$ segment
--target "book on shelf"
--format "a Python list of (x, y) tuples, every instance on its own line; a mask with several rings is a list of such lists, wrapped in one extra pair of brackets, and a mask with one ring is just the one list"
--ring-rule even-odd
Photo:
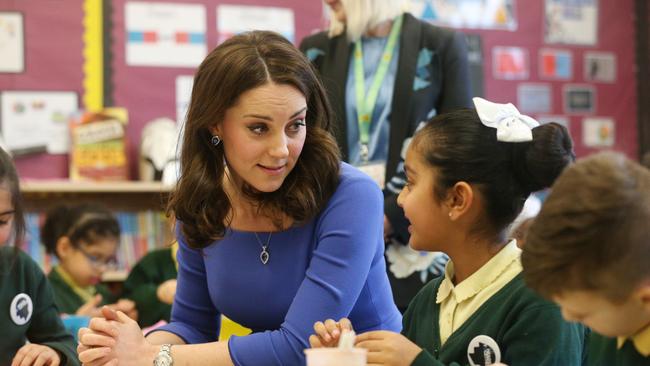
[[(119, 245), (116, 254), (117, 265), (107, 276), (108, 280), (123, 279), (121, 274), (128, 273), (145, 254), (153, 250), (170, 246), (174, 240), (165, 212), (150, 210), (135, 212), (116, 212), (115, 215), (119, 224), (121, 233)], [(47, 274), (57, 262), (56, 257), (47, 253), (40, 241), (40, 230), (45, 219), (45, 213), (28, 212), (26, 216), (26, 233), (24, 242), (19, 246), (36, 261)]]

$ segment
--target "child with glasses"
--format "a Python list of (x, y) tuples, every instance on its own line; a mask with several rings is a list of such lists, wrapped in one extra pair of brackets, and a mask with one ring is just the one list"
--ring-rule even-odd
[(47, 252), (56, 256), (58, 263), (49, 273), (48, 278), (54, 290), (56, 304), (62, 313), (92, 317), (99, 314), (101, 305), (107, 304), (124, 312), (132, 318), (137, 318), (137, 312), (132, 301), (123, 299), (118, 301), (105, 285), (100, 283), (102, 274), (115, 265), (115, 254), (119, 243), (120, 231), (119, 224), (111, 212), (100, 206), (84, 204), (75, 206), (58, 206), (49, 211), (41, 231), (41, 241)]

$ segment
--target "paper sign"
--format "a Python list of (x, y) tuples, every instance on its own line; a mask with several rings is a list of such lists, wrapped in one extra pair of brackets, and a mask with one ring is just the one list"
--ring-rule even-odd
[(295, 36), (295, 26), (293, 9), (287, 8), (234, 5), (219, 5), (217, 8), (217, 21), (218, 41), (220, 43), (234, 35), (247, 31), (254, 30), (269, 30), (279, 33), (293, 43)]
[(201, 63), (206, 55), (206, 11), (204, 5), (187, 4), (134, 2), (126, 2), (125, 7), (126, 47), (126, 61), (128, 65), (135, 66), (195, 67)]
[(566, 85), (564, 88), (564, 105), (565, 113), (593, 113), (595, 110), (595, 91), (593, 87), (588, 85)]
[(616, 81), (617, 69), (616, 57), (613, 53), (599, 52), (585, 52), (584, 61), (584, 78), (588, 81), (598, 82), (613, 83)]
[(545, 42), (552, 43), (582, 45), (594, 45), (597, 43), (598, 7), (597, 0), (545, 0)]
[(551, 95), (551, 88), (549, 84), (533, 83), (522, 83), (517, 86), (517, 106), (520, 111), (526, 113), (550, 113), (551, 111), (552, 100)]
[(0, 73), (4, 72), (11, 73), (18, 73), (24, 71), (24, 42), (23, 19), (22, 14), (13, 12), (0, 12)]
[(539, 53), (540, 57), (539, 65), (540, 69), (540, 77), (544, 79), (560, 79), (567, 80), (572, 78), (573, 76), (572, 55), (570, 51), (563, 50), (541, 49)]

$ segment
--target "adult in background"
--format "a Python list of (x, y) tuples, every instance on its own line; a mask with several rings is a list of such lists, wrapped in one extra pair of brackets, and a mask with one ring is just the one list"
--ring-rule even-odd
[[(79, 358), (84, 364), (98, 365), (110, 362), (125, 365), (177, 365), (299, 365), (304, 363), (303, 349), (307, 348), (313, 324), (321, 319), (349, 316), (359, 330), (384, 329), (397, 331), (401, 330), (401, 317), (393, 302), (383, 258), (382, 193), (371, 179), (350, 165), (340, 162), (338, 146), (329, 131), (331, 113), (325, 92), (307, 59), (288, 41), (276, 33), (256, 31), (235, 36), (214, 49), (201, 64), (195, 75), (181, 153), (181, 175), (168, 207), (177, 219), (178, 265), (177, 291), (172, 309), (171, 323), (158, 329), (144, 338), (137, 324), (122, 313), (104, 309), (104, 318), (93, 318), (89, 328), (79, 331)], [(220, 314), (254, 331), (251, 335), (230, 338), (227, 342), (218, 342)]]
[(409, 240), (408, 224), (396, 202), (397, 196), (404, 185), (403, 154), (412, 136), (420, 124), (434, 116), (462, 107), (471, 107), (470, 83), (465, 39), (461, 34), (426, 23), (405, 12), (405, 0), (324, 0), (332, 12), (330, 30), (303, 39), (300, 47), (319, 71), (333, 107), (336, 125), (337, 141), (342, 150), (344, 160), (363, 169), (381, 183), (385, 181), (385, 234), (388, 243), (387, 258), (391, 269), (389, 276), (397, 305), (402, 311), (427, 280), (425, 271), (433, 276), (441, 274), (447, 257), (438, 253), (420, 254), (411, 250), (406, 244)]

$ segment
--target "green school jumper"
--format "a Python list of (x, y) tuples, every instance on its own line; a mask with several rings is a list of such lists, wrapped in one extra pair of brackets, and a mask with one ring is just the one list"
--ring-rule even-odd
[(560, 365), (567, 366), (583, 364), (583, 358), (585, 328), (581, 325), (568, 323), (563, 320), (559, 308), (537, 296), (525, 286), (521, 273), (489, 299), (464, 323), (450, 336), (444, 345), (440, 347), (439, 314), (440, 305), (436, 303), (438, 289), (444, 277), (437, 278), (428, 283), (413, 300), (403, 318), (403, 334), (423, 349), (413, 362), (413, 366), (437, 365), (487, 365), (498, 361), (510, 365)]
[(627, 365), (641, 366), (650, 365), (650, 357), (646, 357), (639, 353), (635, 346), (630, 340), (626, 340), (621, 349), (617, 349), (617, 339), (613, 338), (605, 337), (596, 333), (592, 332), (589, 337), (588, 346), (588, 353), (587, 360), (589, 366), (604, 366)]
[(160, 320), (170, 321), (171, 304), (167, 304), (160, 301), (157, 296), (157, 289), (159, 285), (166, 281), (177, 277), (177, 272), (176, 265), (172, 257), (172, 252), (170, 248), (151, 251), (142, 258), (131, 271), (124, 285), (124, 296), (134, 301), (136, 304), (139, 316), (138, 322), (141, 327), (146, 327), (154, 324)]
[(15, 254), (13, 247), (0, 247), (0, 365), (10, 365), (15, 354), (27, 341), (37, 344), (45, 345), (59, 352), (61, 359), (61, 365), (80, 365), (76, 355), (76, 345), (72, 336), (67, 333), (59, 317), (59, 312), (55, 305), (52, 290), (44, 274), (34, 261), (21, 251)]
[[(61, 313), (68, 314), (75, 314), (76, 312), (85, 302), (61, 276), (56, 270), (52, 269), (48, 275), (48, 279), (54, 291), (55, 302)], [(102, 300), (101, 305), (112, 303), (116, 301), (115, 297), (105, 285), (99, 284), (95, 286), (96, 293), (102, 295)]]

